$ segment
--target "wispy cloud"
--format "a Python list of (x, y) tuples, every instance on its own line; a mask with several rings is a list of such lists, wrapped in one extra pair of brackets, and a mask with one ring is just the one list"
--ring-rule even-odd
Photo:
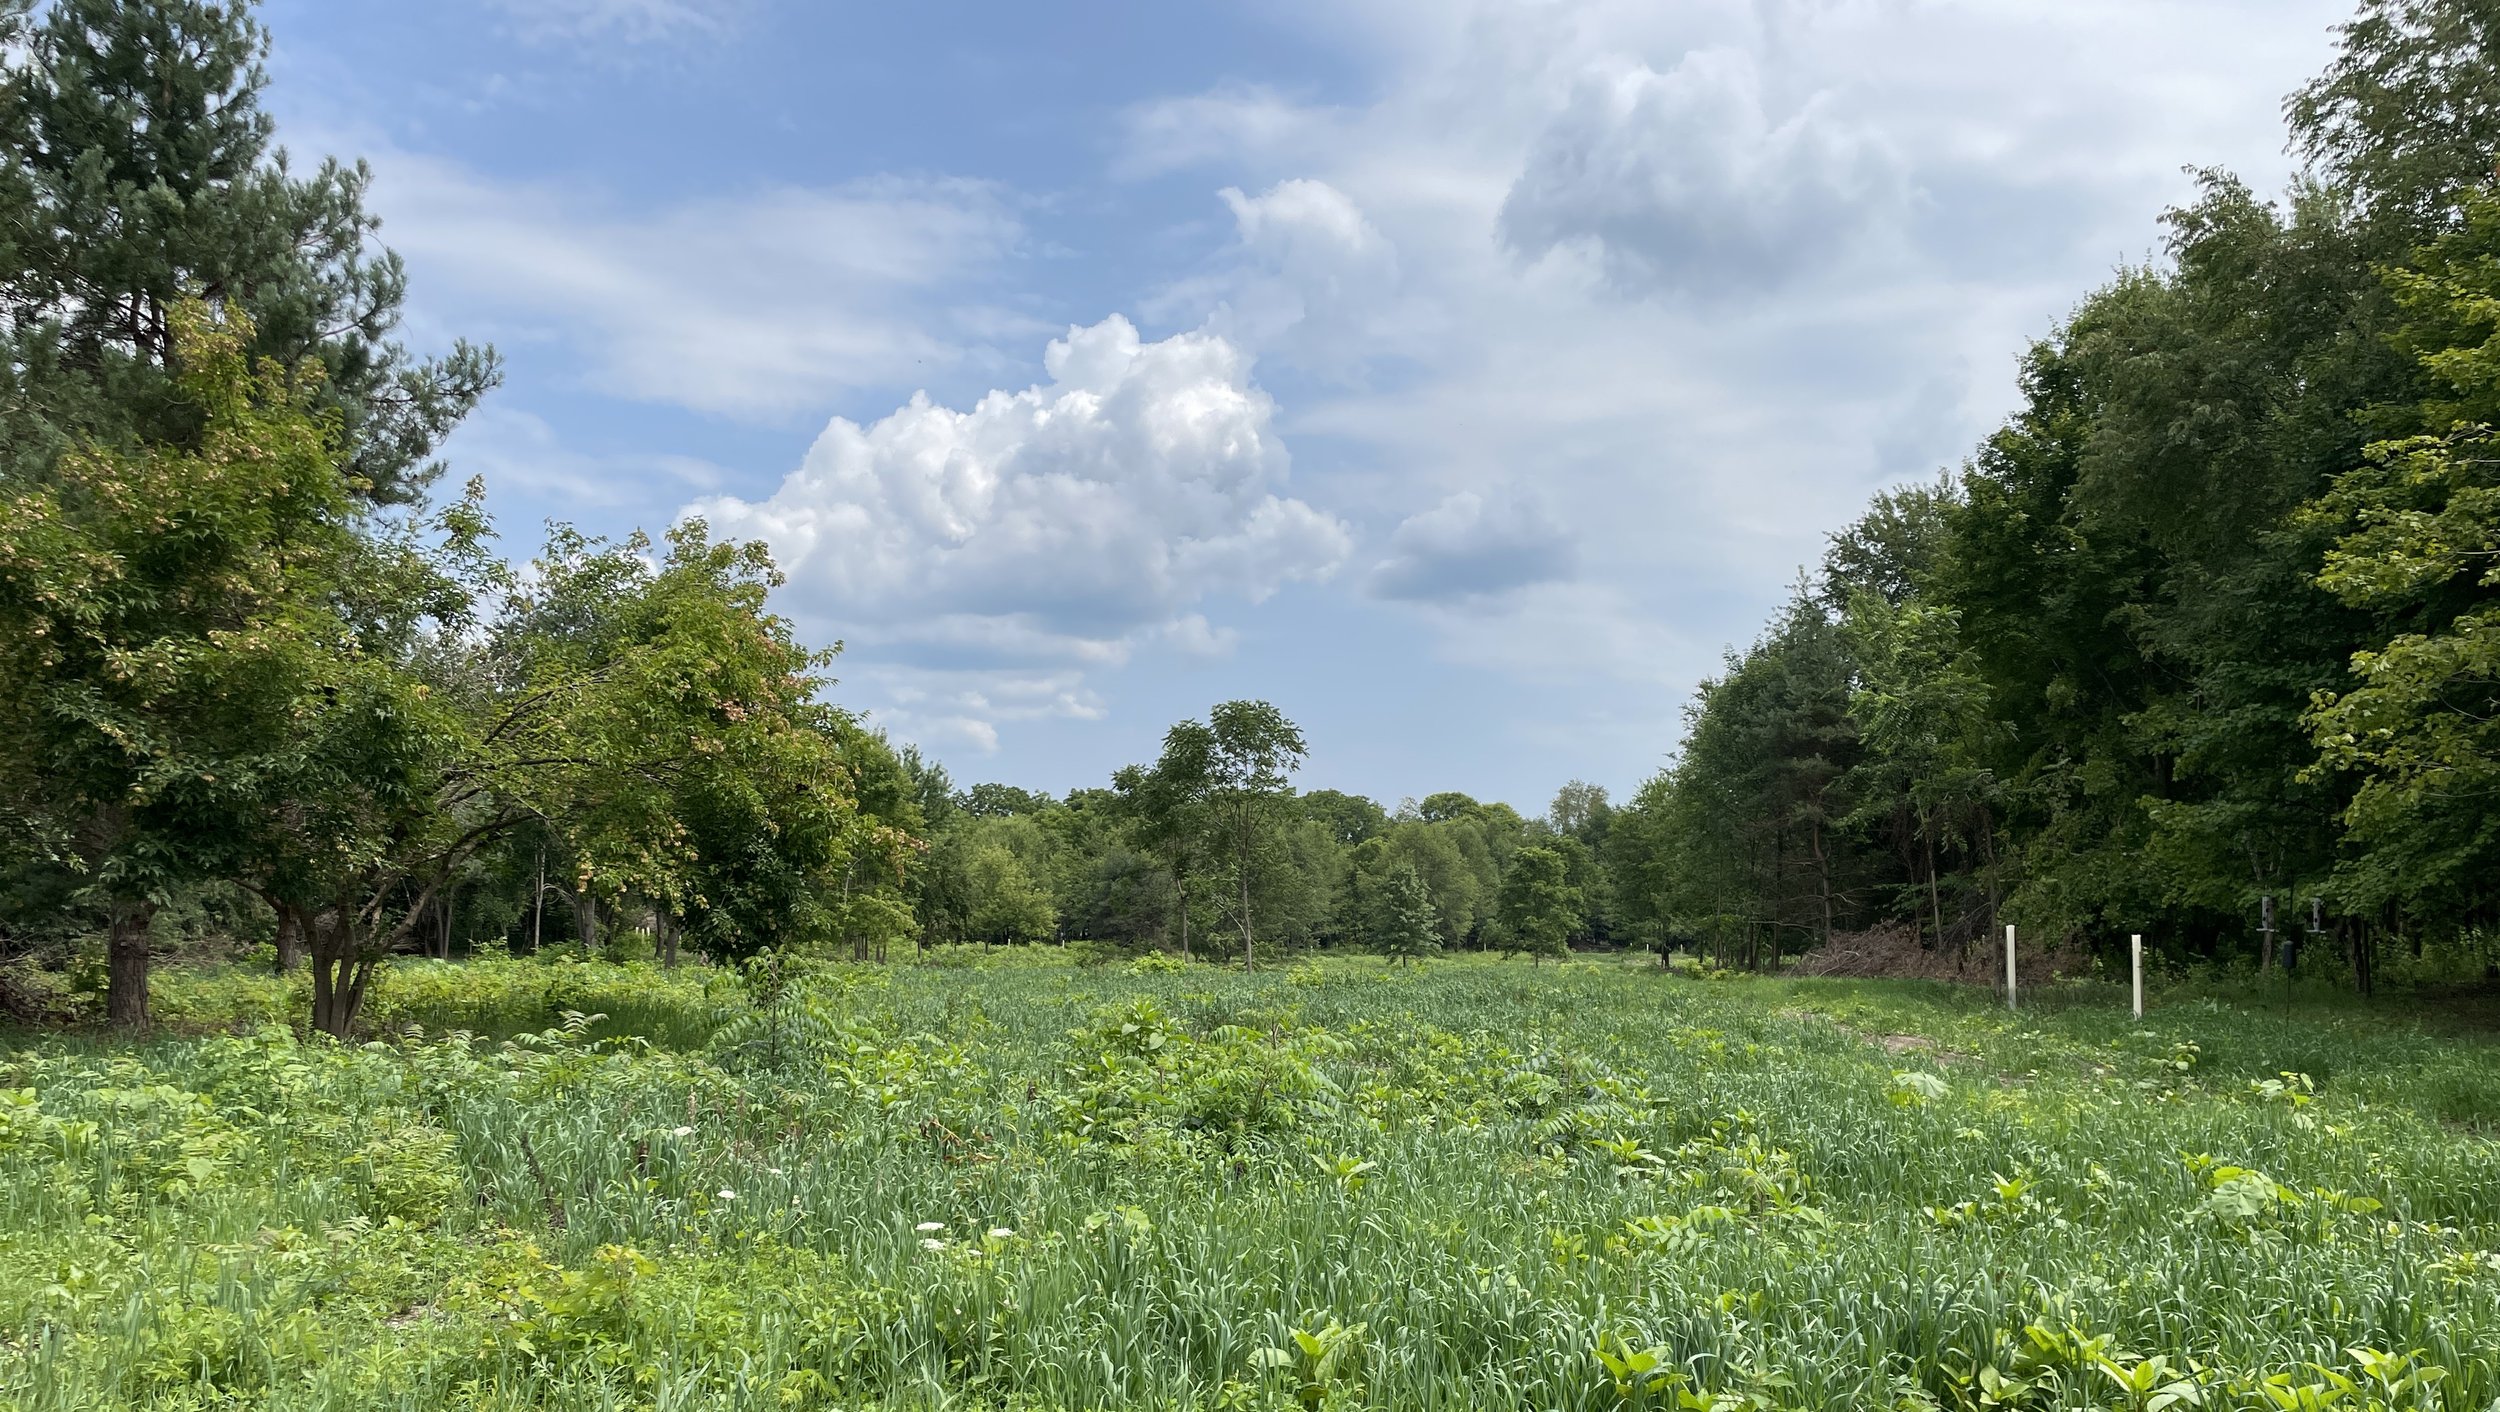
[(378, 154), (375, 206), (386, 215), (385, 237), (419, 269), (426, 300), (468, 328), (507, 343), (558, 343), (580, 362), (586, 381), (605, 393), (736, 417), (773, 419), (826, 404), (847, 389), (909, 384), (983, 353), (997, 339), (1034, 334), (1034, 321), (982, 297), (1022, 239), (1023, 225), (1008, 195), (982, 182), (885, 178), (826, 188), (784, 187), (636, 209), (601, 193), (488, 179), (456, 164), (406, 153)]
[(523, 39), (537, 41), (613, 40), (633, 45), (722, 36), (749, 10), (751, 0), (490, 0)]

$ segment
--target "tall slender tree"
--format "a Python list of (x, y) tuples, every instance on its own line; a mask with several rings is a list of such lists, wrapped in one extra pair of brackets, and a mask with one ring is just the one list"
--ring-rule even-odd
[(1209, 841), (1209, 811), (1215, 748), (1214, 736), (1202, 722), (1179, 722), (1167, 732), (1160, 755), (1153, 767), (1127, 766), (1115, 773), (1113, 787), (1125, 820), (1137, 845), (1160, 860), (1173, 880), (1172, 916), (1182, 957), (1189, 958), (1192, 890)]
[(1302, 733), (1280, 710), (1266, 701), (1242, 700), (1219, 704), (1209, 712), (1205, 805), (1230, 879), (1231, 900), (1242, 943), (1245, 970), (1256, 969), (1254, 900), (1259, 884), (1258, 874), (1276, 842), (1275, 836), (1291, 799), (1291, 777), (1308, 752)]

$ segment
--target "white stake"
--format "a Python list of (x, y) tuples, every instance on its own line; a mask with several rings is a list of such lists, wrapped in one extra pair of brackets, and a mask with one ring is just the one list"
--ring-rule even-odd
[(2014, 924), (2007, 924), (2005, 935), (2005, 961), (2007, 996), (2009, 1010), (2017, 1009), (2016, 930)]
[(2131, 938), (2131, 959), (2133, 1014), (2139, 1021), (2144, 1014), (2142, 963), (2142, 939), (2140, 934), (2133, 934)]

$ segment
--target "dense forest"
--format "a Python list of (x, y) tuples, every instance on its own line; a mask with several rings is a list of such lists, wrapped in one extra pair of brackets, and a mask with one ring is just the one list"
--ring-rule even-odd
[(1349, 946), (1411, 960), (1448, 947), (1555, 956), (1577, 946), (1706, 949), (1721, 962), (1768, 968), (1845, 936), (1886, 935), (1955, 958), (2005, 922), (2085, 953), (2139, 931), (2176, 960), (2243, 965), (2304, 934), (2365, 989), (2387, 962), (2481, 966), (2500, 879), (2500, 458), (2500, 8), (2479, 0), (2370, 0), (2284, 115), (2304, 175), (2276, 201), (2215, 170), (2167, 220), (2167, 255), (2094, 291), (2022, 358), (2021, 405), (1958, 469), (1881, 495), (1684, 711), (1659, 702), (1661, 771), (1624, 802), (1574, 780), (1535, 816), (1447, 791), (1396, 804), (1295, 784), (1306, 741), (1274, 705), (1238, 700), (1170, 728), (1156, 756), (1062, 797), (970, 783), (831, 703), (830, 661), (767, 606), (778, 575), (761, 545), (716, 543), (699, 521), (610, 543), (558, 526), (516, 565), (476, 484), (447, 478), (435, 448), (502, 375), (493, 350), (462, 344), (423, 359), (395, 338), (406, 280), (367, 206), (363, 166), (289, 167), (261, 102), (267, 41), (249, 7), (171, 0), (0, 1), (0, 337), (0, 929), (10, 1007), (144, 1024), (156, 958), (252, 955), (312, 972), (313, 1023), (345, 1035), (387, 957), (502, 949), (737, 960), (787, 947), (868, 959), (930, 944), (1046, 942), (1260, 962), (1278, 951)]
[(2499, 900), (2500, 664), (2493, 637), (2500, 531), (2490, 425), (2500, 414), (2500, 7), (2454, 0), (2373, 0), (2348, 24), (2331, 67), (2285, 102), (2289, 141), (2305, 172), (2281, 201), (2266, 202), (2227, 171), (2199, 171), (2197, 199), (2166, 214), (2167, 259), (2121, 272), (2026, 353), (2020, 407), (1953, 473), (1878, 496), (1764, 629), (1697, 697), (1676, 764), (1645, 786), (1629, 811), (1661, 837), (1665, 915), (1775, 955), (1886, 922), (1958, 951), (2002, 922), (2104, 944), (2137, 930), (2175, 957), (2245, 959), (2265, 948), (2268, 898), (2286, 940), (2311, 932), (2365, 989), (2384, 958), (2439, 950), (2475, 965)]

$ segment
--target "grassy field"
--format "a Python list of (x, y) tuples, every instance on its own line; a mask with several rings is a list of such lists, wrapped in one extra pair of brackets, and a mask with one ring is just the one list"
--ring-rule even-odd
[(994, 963), (839, 969), (778, 987), (698, 972), (520, 962), (403, 966), (378, 1005), (389, 1043), (308, 1044), (274, 1021), (296, 1011), (276, 981), (236, 972), (167, 977), (158, 1004), (193, 1033), (137, 1044), (20, 1033), (0, 1057), (0, 1391), (20, 1407), (1171, 1408), (2490, 1408), (2500, 1379), (2500, 1053), (2472, 1036), (2418, 1029), (2402, 1007), (2265, 1011), (2206, 1000), (2160, 1008), (2139, 1026), (2102, 990), (2047, 991), (2018, 1019), (1976, 994), (1902, 985), (1692, 980), (1636, 965), (1445, 962), (1411, 973), (1348, 959), (1264, 972), (1055, 965), (1045, 953)]

